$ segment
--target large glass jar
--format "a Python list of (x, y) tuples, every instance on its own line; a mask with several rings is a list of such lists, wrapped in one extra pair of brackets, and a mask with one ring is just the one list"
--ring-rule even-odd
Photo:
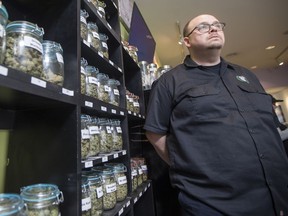
[(8, 19), (8, 15), (7, 11), (5, 7), (0, 0), (0, 64), (2, 64), (4, 60), (4, 58), (6, 47), (6, 26)]
[(108, 210), (112, 209), (116, 206), (117, 200), (116, 192), (117, 188), (113, 170), (112, 168), (104, 166), (97, 166), (92, 169), (101, 176), (103, 180), (103, 193), (104, 191), (103, 200), (103, 208), (104, 210)]
[(23, 200), (20, 195), (16, 194), (10, 194), (6, 193), (8, 194), (0, 194), (0, 215), (11, 216), (27, 216), (26, 208)]
[(107, 103), (109, 102), (109, 97), (110, 89), (107, 82), (108, 82), (109, 76), (103, 73), (98, 73), (97, 76), (98, 82), (99, 80), (98, 93), (98, 99), (103, 101)]
[(106, 166), (113, 168), (113, 171), (115, 178), (117, 186), (116, 197), (117, 195), (117, 202), (120, 202), (124, 200), (127, 196), (128, 192), (127, 177), (126, 175), (127, 169), (125, 165), (121, 163), (107, 163), (103, 165)]
[(129, 54), (136, 63), (138, 63), (138, 53), (137, 55), (138, 48), (134, 46), (130, 45), (128, 47)]
[(111, 120), (112, 131), (113, 147), (113, 151), (122, 150), (123, 148), (123, 144), (122, 133), (121, 124), (120, 120)]
[(59, 208), (59, 204), (63, 202), (64, 200), (63, 193), (59, 190), (57, 186), (53, 184), (33, 184), (35, 185), (31, 185), (21, 188), (21, 192), (20, 194), (25, 203), (26, 203), (27, 207), (28, 216), (59, 216), (60, 214)]
[(91, 193), (89, 184), (88, 179), (88, 177), (84, 176), (82, 176), (81, 183), (82, 196), (81, 203), (82, 216), (91, 216), (91, 210), (92, 206), (91, 201)]
[(113, 79), (109, 79), (107, 82), (108, 85), (110, 89), (109, 96), (109, 103), (115, 105), (115, 106), (119, 106), (120, 102), (120, 95), (119, 91), (118, 86), (120, 86), (120, 82), (117, 80)]
[(60, 44), (56, 42), (52, 41), (44, 40), (42, 44), (43, 48), (43, 69), (44, 75), (46, 80), (59, 85), (61, 86), (63, 85), (64, 77), (64, 65), (63, 54), (63, 50)]
[(87, 23), (87, 19), (89, 16), (88, 12), (87, 11), (83, 9), (84, 10), (80, 10), (80, 35), (83, 40), (87, 40), (88, 30)]
[(157, 65), (154, 63), (150, 63), (148, 66), (148, 70), (150, 78), (150, 80), (148, 80), (149, 84), (148, 83), (148, 88), (151, 89), (152, 84), (157, 78), (158, 77), (157, 72)]
[(111, 124), (109, 120), (105, 118), (99, 118), (100, 134), (100, 153), (109, 153), (113, 151), (113, 139), (111, 127)]
[(90, 137), (90, 151), (89, 155), (91, 156), (95, 156), (99, 154), (100, 152), (100, 129), (98, 121), (98, 118), (92, 117), (91, 116), (91, 120), (88, 125), (88, 126)]
[(99, 50), (100, 42), (100, 37), (98, 31), (98, 27), (96, 23), (92, 22), (88, 22), (87, 27), (88, 28), (87, 41), (90, 45), (98, 51)]
[(81, 158), (85, 160), (86, 159), (90, 156), (90, 135), (88, 125), (90, 121), (90, 117), (91, 116), (82, 114), (81, 117)]
[(142, 85), (144, 89), (145, 90), (149, 88), (147, 88), (148, 72), (148, 62), (144, 61), (140, 61), (138, 64), (140, 68), (141, 71)]
[(109, 51), (107, 42), (108, 40), (108, 36), (102, 33), (99, 33), (100, 41), (101, 42), (100, 45), (100, 51), (103, 55), (105, 57), (108, 59), (109, 59), (109, 54), (108, 50)]
[(81, 88), (81, 94), (86, 94), (86, 76), (85, 67), (88, 65), (87, 60), (82, 57), (81, 60), (80, 76)]
[(5, 65), (10, 67), (27, 73), (33, 76), (40, 78), (44, 78), (43, 69), (43, 49), (42, 44), (44, 32), (43, 28), (40, 28), (35, 24), (25, 21), (15, 21), (9, 23), (6, 27), (6, 31), (7, 35), (6, 40), (6, 49), (4, 63)]
[(91, 206), (91, 215), (94, 216), (101, 216), (103, 212), (103, 193), (102, 178), (100, 175), (93, 171), (85, 171), (87, 172), (83, 172), (82, 175), (87, 177), (90, 188)]
[(85, 67), (86, 79), (86, 94), (89, 96), (96, 98), (98, 98), (98, 90), (99, 82), (97, 78), (97, 73), (99, 73), (99, 69), (93, 66), (88, 65)]

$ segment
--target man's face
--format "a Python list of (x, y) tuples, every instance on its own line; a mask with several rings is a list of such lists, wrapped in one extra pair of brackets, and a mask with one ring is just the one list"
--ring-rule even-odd
[[(224, 45), (225, 41), (225, 39), (223, 31), (218, 29), (219, 25), (219, 21), (214, 17), (210, 15), (201, 15), (190, 21), (188, 28), (190, 33), (193, 29), (193, 31), (190, 35), (184, 38), (185, 43), (188, 48), (197, 49), (207, 50), (212, 49), (222, 49)], [(211, 25), (209, 30), (208, 32), (207, 26), (209, 27), (209, 25)], [(206, 28), (207, 32), (204, 30), (204, 34), (202, 30)]]

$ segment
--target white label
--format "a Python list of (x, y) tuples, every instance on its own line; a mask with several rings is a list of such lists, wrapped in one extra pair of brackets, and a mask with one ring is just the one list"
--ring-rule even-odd
[(106, 42), (102, 42), (102, 47), (108, 49), (108, 46)]
[(93, 103), (88, 101), (85, 101), (85, 106), (88, 107), (93, 108)]
[(24, 46), (27, 46), (37, 50), (42, 54), (43, 53), (43, 49), (42, 45), (40, 41), (32, 37), (28, 36), (24, 36)]
[(58, 62), (63, 63), (64, 63), (64, 60), (62, 54), (58, 53), (56, 53), (56, 57)]
[(89, 130), (87, 129), (82, 129), (81, 132), (81, 138), (84, 139), (90, 139), (90, 137)]
[(0, 37), (2, 38), (4, 35), (4, 31), (5, 33), (4, 28), (1, 24), (0, 27)]
[(91, 198), (89, 197), (82, 199), (82, 211), (86, 211), (90, 209), (91, 209)]
[(104, 89), (106, 92), (110, 92), (111, 90), (111, 89), (108, 85), (104, 85)]
[(86, 161), (85, 164), (85, 168), (93, 167), (93, 161)]
[(130, 206), (130, 200), (126, 203), (126, 207)]
[(85, 69), (82, 65), (81, 68), (81, 73), (85, 74)]
[(134, 204), (135, 203), (138, 201), (137, 196), (134, 200)]
[(110, 126), (106, 126), (106, 131), (109, 135), (110, 133), (111, 135), (112, 131)]
[(102, 185), (101, 187), (97, 187), (96, 190), (97, 198), (101, 198), (103, 195), (103, 190)]
[(98, 55), (102, 57), (103, 58), (104, 57), (102, 52), (98, 52)]
[(107, 162), (108, 161), (108, 157), (107, 156), (103, 156), (102, 158), (102, 162)]
[(139, 103), (137, 102), (133, 102), (133, 106), (135, 107), (139, 107)]
[(124, 155), (126, 155), (126, 150), (123, 150), (122, 153)]
[(100, 134), (100, 130), (98, 126), (90, 126), (89, 129), (90, 135), (99, 134)]
[(46, 84), (48, 84), (44, 81), (34, 77), (31, 77), (31, 83), (38, 86), (45, 88), (46, 88)]
[(88, 79), (88, 83), (94, 84), (98, 86), (99, 82), (98, 82), (97, 78), (89, 76)]
[(141, 169), (144, 171), (148, 170), (147, 169), (147, 165), (141, 165)]
[(114, 64), (110, 59), (109, 62), (113, 67), (114, 65)]
[(122, 111), (120, 111), (120, 115), (123, 115), (124, 117), (124, 112)]
[(117, 89), (113, 89), (114, 95), (120, 95), (119, 92), (119, 90)]
[(117, 126), (116, 129), (117, 133), (122, 133), (122, 130), (120, 126)]
[(140, 167), (138, 170), (139, 175), (143, 174), (143, 171)]
[(4, 67), (0, 65), (0, 74), (4, 76), (7, 76), (8, 74), (8, 68)]
[(117, 180), (118, 184), (121, 185), (128, 183), (127, 182), (127, 180), (126, 176), (122, 176), (123, 177), (119, 177)]
[(143, 194), (144, 193), (140, 192), (139, 197), (140, 198)]
[(101, 111), (107, 112), (107, 107), (101, 106)]
[(132, 177), (137, 176), (137, 170), (133, 169), (135, 170), (132, 170), (131, 175)]
[(92, 34), (94, 38), (100, 39), (98, 32), (93, 31)]
[(118, 153), (116, 153), (112, 156), (115, 158), (118, 158), (119, 157)]
[(116, 114), (116, 110), (115, 109), (111, 109), (111, 113)]
[(90, 47), (90, 43), (88, 41), (84, 40), (83, 39), (83, 43), (87, 46)]
[(118, 213), (119, 216), (124, 212), (123, 208), (121, 208)]
[(132, 113), (129, 109), (128, 114), (132, 114)]
[(111, 183), (113, 184), (109, 184), (105, 186), (106, 190), (106, 193), (111, 193), (116, 191), (116, 183)]
[(86, 18), (82, 16), (80, 16), (80, 21), (86, 24), (87, 24)]
[(62, 93), (69, 96), (74, 96), (74, 91), (66, 89), (67, 88), (62, 88)]
[(118, 69), (121, 73), (122, 71), (122, 70), (119, 66)]

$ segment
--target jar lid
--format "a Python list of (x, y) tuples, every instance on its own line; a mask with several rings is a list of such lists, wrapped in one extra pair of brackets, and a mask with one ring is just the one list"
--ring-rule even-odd
[(58, 51), (63, 52), (63, 50), (60, 44), (54, 41), (47, 40), (43, 40), (42, 45), (45, 52), (45, 49), (51, 49), (56, 48), (57, 50)]
[(111, 167), (112, 168), (114, 172), (118, 173), (119, 172), (127, 172), (127, 169), (125, 165), (121, 163), (107, 163), (103, 165), (109, 167)]
[(85, 72), (90, 73), (99, 73), (99, 69), (93, 66), (89, 65), (88, 64), (85, 68)]
[(90, 184), (97, 183), (101, 183), (102, 181), (101, 175), (98, 175), (100, 174), (94, 171), (84, 171), (86, 172), (82, 172), (82, 176), (87, 177), (88, 182), (90, 182)]
[(120, 84), (121, 83), (117, 80), (113, 79), (108, 79), (108, 84), (119, 86)]
[[(21, 188), (21, 194), (20, 194), (24, 202), (35, 203), (39, 203), (47, 201), (51, 201), (52, 202), (56, 201), (57, 205), (59, 202), (63, 202), (63, 197), (62, 193), (58, 188), (56, 185), (52, 184), (34, 184), (36, 185), (32, 185)], [(61, 198), (60, 196), (61, 194)]]
[(16, 213), (21, 211), (25, 206), (24, 202), (20, 195), (16, 194), (0, 194), (0, 215), (7, 215), (16, 214)]
[(107, 41), (109, 39), (107, 35), (102, 33), (99, 33), (100, 40), (104, 40)]
[(42, 37), (44, 34), (44, 29), (40, 27), (37, 26), (37, 24), (34, 24), (30, 22), (26, 21), (12, 21), (14, 22), (10, 22), (6, 27), (6, 31), (9, 32), (13, 31), (14, 32), (26, 32), (28, 31)]
[(4, 17), (6, 19), (5, 24), (5, 26), (7, 22), (9, 15), (8, 17), (8, 13), (5, 7), (0, 0), (0, 15)]
[(94, 171), (99, 174), (103, 177), (110, 177), (114, 175), (113, 170), (111, 167), (103, 166), (97, 166), (93, 168), (93, 172)]
[(87, 24), (88, 28), (91, 28), (97, 31), (98, 31), (98, 27), (96, 23), (89, 21)]

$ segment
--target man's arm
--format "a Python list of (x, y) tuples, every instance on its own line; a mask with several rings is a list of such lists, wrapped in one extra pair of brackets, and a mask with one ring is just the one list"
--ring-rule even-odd
[(169, 165), (170, 165), (170, 161), (169, 159), (168, 152), (166, 144), (166, 135), (161, 134), (157, 134), (149, 131), (146, 131), (146, 136), (147, 138), (154, 147), (159, 156)]

